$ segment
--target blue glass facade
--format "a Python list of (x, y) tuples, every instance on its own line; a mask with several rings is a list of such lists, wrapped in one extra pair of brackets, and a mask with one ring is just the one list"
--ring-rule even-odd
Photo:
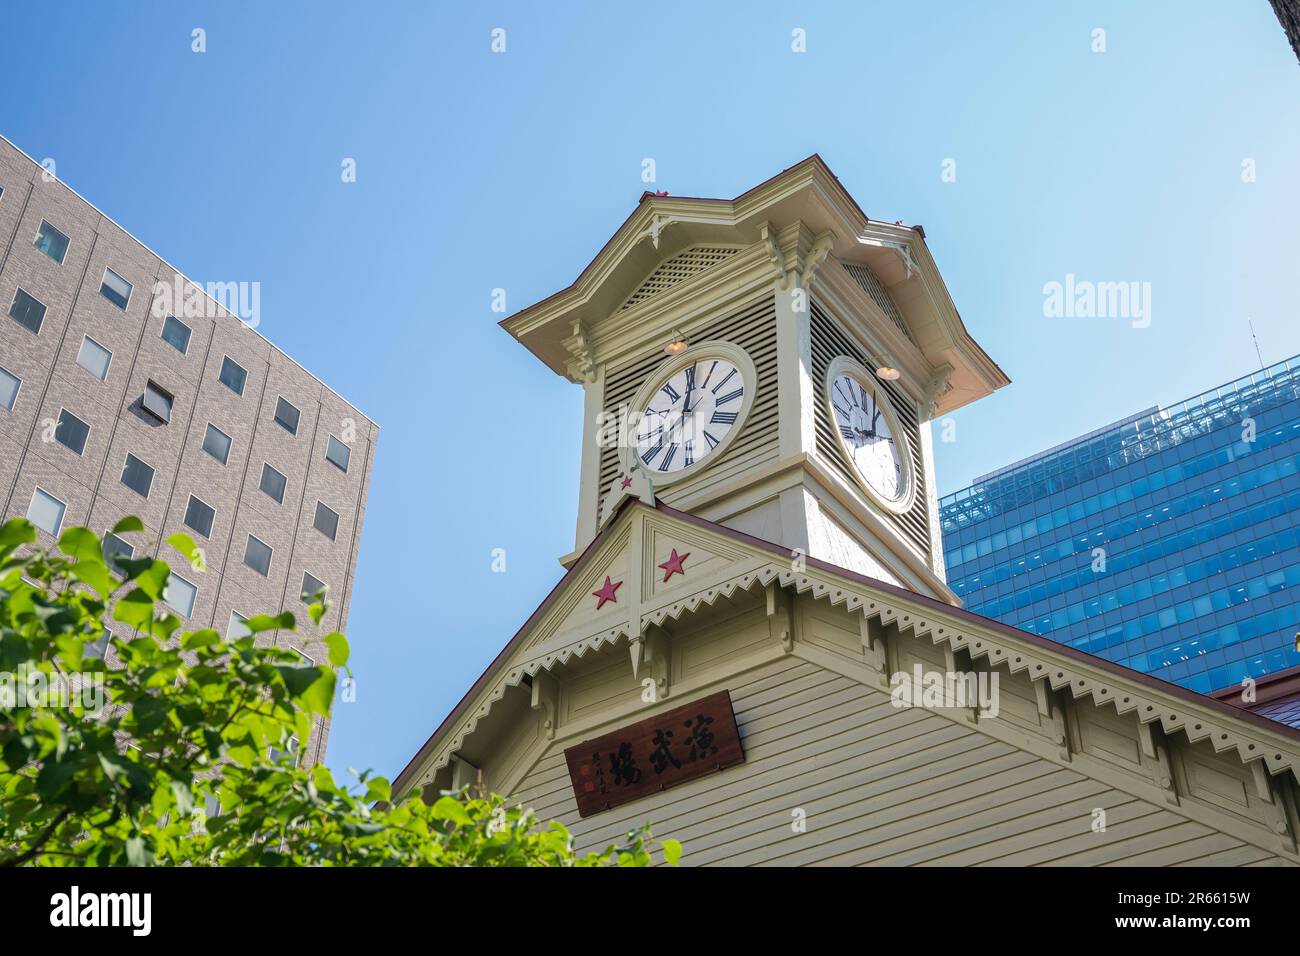
[(939, 502), (948, 584), (971, 610), (1204, 693), (1300, 664), (1295, 645), (1300, 609), (1300, 355), (1173, 406), (1151, 410), (992, 474)]

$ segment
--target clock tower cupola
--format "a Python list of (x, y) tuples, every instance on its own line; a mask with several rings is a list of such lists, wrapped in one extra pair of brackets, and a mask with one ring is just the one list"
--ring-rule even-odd
[(968, 334), (929, 253), (922, 227), (871, 221), (816, 155), (731, 200), (679, 198), (649, 193), (571, 286), (505, 320), (502, 325), (554, 371), (585, 388), (584, 425), (575, 550), (561, 561), (570, 565), (629, 496), (667, 505), (785, 547), (795, 561), (809, 556), (955, 603), (944, 583), (929, 422), (1008, 383), (1008, 379)]

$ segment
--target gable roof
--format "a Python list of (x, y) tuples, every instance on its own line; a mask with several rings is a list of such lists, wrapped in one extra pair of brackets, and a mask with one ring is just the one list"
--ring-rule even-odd
[[(1261, 759), (1273, 775), (1290, 769), (1300, 781), (1300, 729), (991, 619), (816, 558), (802, 557), (803, 569), (792, 570), (790, 549), (662, 504), (648, 505), (637, 498), (627, 497), (604, 527), (393, 781), (395, 793), (405, 793), (426, 768), (427, 759), (448, 742), (464, 741), (508, 684), (517, 684), (524, 676), (624, 637), (639, 636), (645, 626), (673, 619), (756, 584), (778, 583), (914, 631), (917, 635), (1019, 671), (1028, 671), (1032, 680), (1047, 680), (1053, 689), (1068, 687), (1075, 698), (1091, 696), (1097, 705), (1112, 704), (1120, 714), (1137, 711), (1140, 722), (1159, 721), (1168, 733), (1182, 730), (1192, 741), (1209, 740), (1217, 752), (1235, 748), (1243, 762)], [(733, 541), (752, 559), (737, 563), (738, 573), (724, 581), (712, 580), (695, 589), (656, 602), (641, 616), (614, 627), (590, 627), (585, 635), (529, 646), (535, 630), (594, 568), (638, 515), (651, 515)], [(480, 705), (480, 697), (491, 688), (495, 696)]]

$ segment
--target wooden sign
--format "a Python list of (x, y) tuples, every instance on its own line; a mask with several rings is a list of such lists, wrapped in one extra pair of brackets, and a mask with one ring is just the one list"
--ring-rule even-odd
[(580, 816), (585, 817), (745, 761), (729, 693), (725, 690), (567, 749), (565, 754)]

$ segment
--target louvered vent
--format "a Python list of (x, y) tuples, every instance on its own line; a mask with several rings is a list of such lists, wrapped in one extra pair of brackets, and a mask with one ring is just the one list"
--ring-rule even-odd
[(632, 294), (622, 306), (621, 310), (628, 309), (729, 258), (740, 251), (740, 247), (698, 246), (687, 250), (661, 263), (655, 270)]
[[(702, 329), (691, 331), (690, 340), (697, 343), (719, 340), (730, 342), (744, 349), (754, 363), (758, 380), (756, 398), (741, 432), (719, 459), (696, 475), (655, 489), (656, 495), (670, 505), (694, 489), (729, 477), (777, 458), (777, 380), (775, 306), (770, 290), (761, 299)], [(644, 356), (606, 374), (604, 412), (617, 415), (621, 406), (629, 406), (637, 390), (666, 361), (661, 348), (648, 348)], [(601, 452), (601, 499), (622, 474), (618, 447), (606, 447)]]
[(888, 291), (869, 267), (859, 264), (841, 263), (873, 301), (898, 328), (910, 339), (911, 335), (907, 327), (901, 311)]
[[(816, 398), (815, 419), (817, 449), (820, 456), (851, 484), (857, 484), (851, 466), (844, 455), (826, 407), (825, 392), (825, 376), (832, 359), (845, 354), (871, 369), (870, 358), (823, 308), (818, 302), (813, 301), (811, 313), (811, 338), (814, 385)], [(930, 554), (927, 495), (915, 404), (892, 383), (877, 381), (889, 397), (898, 416), (912, 456), (917, 492), (914, 504), (906, 514), (881, 513), (928, 561)]]

